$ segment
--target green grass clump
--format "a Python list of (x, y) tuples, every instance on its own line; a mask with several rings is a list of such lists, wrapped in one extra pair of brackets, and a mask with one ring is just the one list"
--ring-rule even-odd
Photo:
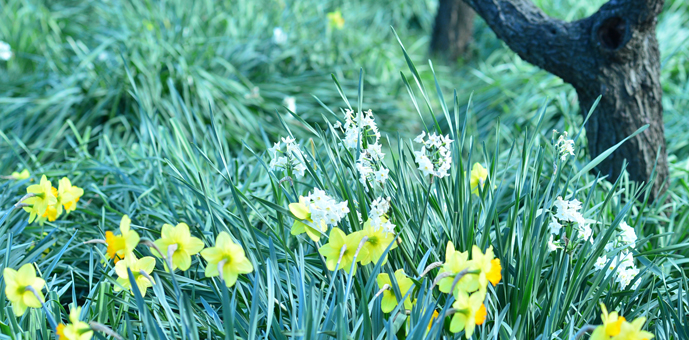
[[(452, 318), (463, 311), (453, 308), (457, 296), (441, 292), (435, 281), (444, 276), (448, 241), (460, 252), (492, 248), (501, 266), (499, 283), (485, 283), (485, 318), (472, 337), (480, 339), (572, 339), (601, 323), (600, 302), (629, 320), (648, 318), (643, 327), (658, 339), (681, 339), (689, 337), (687, 266), (687, 151), (684, 112), (687, 108), (688, 5), (680, 1), (668, 1), (659, 23), (667, 135), (672, 177), (666, 196), (648, 203), (649, 183), (634, 183), (624, 175), (614, 183), (589, 172), (601, 159), (587, 159), (585, 132), (572, 87), (526, 63), (507, 50), (479, 20), (471, 57), (452, 66), (424, 62), (435, 2), (352, 1), (335, 4), (309, 0), (290, 1), (148, 2), (141, 1), (51, 2), (0, 0), (0, 39), (11, 43), (15, 56), (0, 64), (0, 175), (28, 168), (33, 175), (27, 179), (2, 178), (0, 191), (0, 269), (18, 269), (28, 263), (44, 281), (45, 305), (16, 316), (6, 275), (0, 281), (0, 339), (53, 339), (56, 324), (70, 322), (70, 305), (82, 308), (77, 318), (90, 324), (95, 338), (158, 339), (381, 339), (464, 338), (465, 334), (452, 332)], [(357, 272), (328, 269), (330, 258), (318, 250), (331, 242), (333, 224), (320, 233), (292, 235), (298, 212), (289, 206), (318, 188), (348, 208), (335, 227), (361, 241), (376, 198), (391, 198), (386, 217), (393, 226), (397, 247), (379, 248), (385, 255), (368, 263), (359, 256)], [(242, 249), (249, 264), (229, 266), (239, 278), (231, 287), (207, 270), (218, 264), (203, 253), (192, 255), (189, 269), (170, 272), (152, 243), (162, 237), (162, 225), (185, 223), (207, 249), (216, 245), (217, 235), (227, 232)], [(43, 223), (27, 223), (28, 214), (20, 208), (28, 186), (38, 183), (43, 174), (55, 185), (63, 176), (85, 191), (74, 211)], [(371, 108), (381, 136), (363, 135), (380, 143), (385, 156), (371, 160), (375, 170), (388, 169), (386, 182), (360, 181), (362, 168), (356, 165), (369, 144), (349, 149), (343, 145), (345, 112), (363, 112)], [(125, 262), (114, 263), (101, 241), (118, 234), (124, 214), (140, 237), (131, 257), (155, 259), (146, 274), (127, 272), (127, 276), (154, 284), (129, 291), (122, 277)], [(431, 179), (418, 170), (416, 154), (422, 145), (411, 140), (422, 131), (449, 136), (452, 161), (447, 177)], [(578, 237), (586, 230), (576, 222), (564, 222), (561, 233), (551, 233), (560, 198), (582, 202), (578, 211), (591, 229), (591, 238)], [(295, 138), (302, 156), (280, 149), (306, 169), (270, 167), (275, 158), (269, 148), (283, 137)], [(567, 20), (594, 12), (594, 5), (572, 1), (539, 3), (549, 13)], [(613, 259), (629, 253), (638, 272), (626, 286), (619, 282), (618, 269), (598, 270), (600, 257), (606, 256), (605, 266), (623, 266)], [(329, 26), (326, 14), (340, 9), (346, 23), (342, 30)], [(562, 158), (558, 136), (567, 131), (575, 153)], [(633, 249), (619, 242), (627, 227), (637, 236)], [(273, 28), (280, 26), (289, 37), (286, 45), (273, 41)], [(296, 97), (297, 113), (288, 113), (282, 105), (286, 96)], [(390, 289), (382, 291), (378, 283), (379, 274), (388, 274)], [(477, 162), (486, 168), (485, 177), (471, 171)], [(390, 25), (408, 45), (403, 53)], [(403, 269), (409, 280), (394, 273)]]

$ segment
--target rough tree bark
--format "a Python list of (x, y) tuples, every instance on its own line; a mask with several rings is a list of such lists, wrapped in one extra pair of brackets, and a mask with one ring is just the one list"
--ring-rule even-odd
[(464, 54), (473, 35), (473, 24), (475, 13), (471, 8), (461, 0), (440, 0), (431, 39), (430, 49), (433, 54), (445, 56), (450, 60), (455, 61)]
[(560, 77), (576, 89), (582, 113), (587, 113), (599, 95), (603, 97), (586, 126), (591, 156), (595, 157), (631, 134), (645, 124), (650, 124), (649, 128), (641, 134), (625, 143), (607, 159), (598, 166), (599, 171), (614, 180), (619, 176), (624, 158), (630, 163), (627, 169), (632, 180), (648, 182), (658, 154), (657, 175), (653, 190), (652, 200), (665, 189), (660, 187), (669, 175), (662, 114), (659, 51), (655, 30), (658, 16), (663, 6), (663, 0), (611, 0), (590, 17), (572, 22), (566, 22), (547, 16), (529, 0), (463, 0), (469, 5), (485, 20), (498, 37), (523, 59), (543, 69)]

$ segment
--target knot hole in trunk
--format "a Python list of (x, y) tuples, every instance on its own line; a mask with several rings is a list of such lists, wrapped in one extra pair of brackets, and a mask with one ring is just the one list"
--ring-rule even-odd
[(602, 47), (609, 50), (615, 50), (623, 46), (626, 41), (626, 35), (627, 25), (624, 19), (616, 16), (605, 19), (602, 24), (598, 28), (598, 39)]

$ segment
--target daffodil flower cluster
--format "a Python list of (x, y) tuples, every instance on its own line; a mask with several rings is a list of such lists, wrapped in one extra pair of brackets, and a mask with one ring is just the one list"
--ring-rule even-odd
[[(298, 178), (303, 178), (307, 169), (305, 165), (306, 160), (299, 146), (293, 137), (282, 137), (282, 143), (279, 141), (274, 143), (273, 147), (268, 149), (268, 151), (271, 157), (271, 161), (269, 165), (270, 169), (274, 171), (275, 169), (280, 168), (286, 170), (289, 174), (293, 173)], [(285, 151), (282, 150), (282, 146), (283, 142), (285, 146)]]
[[(484, 254), (477, 246), (473, 246), (470, 260), (468, 251), (462, 252), (455, 250), (453, 243), (449, 241), (446, 248), (446, 256), (439, 275), (436, 279), (441, 292), (452, 294), (455, 300), (452, 306), (452, 318), (450, 324), (450, 332), (457, 333), (464, 330), (467, 339), (471, 338), (476, 326), (484, 323), (487, 315), (486, 307), (483, 303), (486, 297), (488, 284), (497, 285), (502, 277), (501, 272), (502, 268), (499, 259), (495, 258), (492, 247), (489, 247)], [(395, 280), (402, 296), (396, 296), (391, 288), (392, 284), (388, 274), (382, 273), (378, 275), (377, 282), (383, 296), (381, 303), (381, 310), (385, 313), (390, 313), (398, 304), (399, 299), (405, 297), (403, 306), (405, 310), (410, 310), (415, 302), (408, 293), (413, 286), (413, 281), (400, 269), (395, 272)], [(438, 314), (434, 313), (434, 319)]]
[(549, 246), (549, 250), (553, 251), (560, 247), (561, 240), (553, 238), (556, 237), (560, 238), (563, 227), (571, 227), (572, 233), (565, 236), (570, 240), (574, 239), (574, 232), (578, 237), (578, 239), (584, 241), (589, 240), (593, 245), (592, 231), (590, 224), (591, 221), (586, 220), (579, 211), (581, 208), (581, 202), (576, 199), (569, 201), (563, 200), (559, 195), (554, 203), (555, 211), (548, 226), (550, 233)]
[(327, 229), (327, 225), (337, 225), (344, 216), (349, 212), (348, 201), (339, 202), (329, 196), (322, 189), (314, 188), (313, 192), (305, 197), (300, 197), (298, 203), (293, 203), (288, 206), (295, 218), (295, 221), (291, 231), (292, 235), (297, 235), (305, 233), (315, 242), (319, 240), (321, 236)]
[(419, 151), (414, 151), (415, 159), (419, 170), (425, 176), (432, 176), (440, 178), (449, 176), (449, 170), (452, 163), (450, 144), (454, 141), (449, 138), (449, 135), (444, 136), (433, 133), (426, 136), (426, 131), (421, 132), (413, 141), (423, 145)]
[(359, 262), (361, 265), (376, 264), (382, 259), (382, 264), (387, 263), (387, 249), (393, 250), (397, 247), (396, 238), (394, 231), (394, 224), (389, 222), (386, 213), (389, 208), (389, 199), (378, 198), (373, 202), (369, 214), (369, 219), (363, 224), (363, 228), (359, 231), (353, 232), (347, 235), (340, 229), (335, 227), (330, 231), (328, 243), (319, 248), (319, 253), (326, 258), (326, 265), (329, 270), (343, 269), (347, 272), (351, 271), (355, 272)]
[(628, 323), (628, 321), (616, 311), (609, 313), (605, 305), (601, 303), (602, 312), (601, 317), (603, 324), (596, 327), (591, 335), (590, 340), (649, 340), (655, 337), (652, 333), (642, 330), (642, 328), (646, 320), (646, 317), (640, 317)]
[[(164, 259), (167, 266), (172, 273), (176, 270), (187, 271), (191, 266), (192, 256), (199, 254), (208, 262), (205, 272), (207, 277), (220, 276), (225, 283), (229, 287), (235, 284), (239, 274), (249, 273), (254, 270), (251, 262), (246, 258), (243, 248), (234, 242), (228, 232), (221, 232), (216, 239), (216, 243), (214, 247), (204, 249), (204, 242), (200, 239), (192, 236), (189, 227), (186, 223), (180, 223), (175, 226), (164, 224), (161, 229), (161, 237), (153, 243), (151, 251), (156, 257)], [(120, 286), (116, 287), (116, 291), (123, 289), (131, 289), (127, 267), (131, 270), (134, 276), (134, 280), (141, 293), (145, 295), (147, 288), (155, 284), (150, 276), (156, 264), (154, 257), (137, 258), (133, 251), (140, 242), (140, 236), (136, 231), (131, 229), (131, 219), (125, 214), (120, 221), (120, 233), (116, 235), (110, 231), (106, 231), (106, 240), (99, 242), (107, 244), (107, 254), (109, 258), (114, 260), (115, 268)]]
[[(345, 109), (345, 119), (344, 130), (345, 136), (343, 140), (345, 147), (351, 150), (355, 150), (360, 147), (363, 150), (370, 148), (369, 144), (378, 144), (380, 133), (371, 110), (356, 113), (350, 109)], [(374, 147), (374, 150), (371, 151), (373, 158), (378, 159), (382, 158), (383, 154), (379, 151), (382, 149)], [(339, 128), (339, 122), (333, 127)], [(374, 141), (370, 141), (371, 137)], [(361, 140), (359, 139), (361, 135)]]
[[(69, 179), (64, 176), (59, 182), (58, 188), (53, 187), (50, 181), (43, 175), (40, 180), (39, 184), (32, 185), (27, 188), (27, 197), (21, 201), (24, 210), (29, 213), (29, 222), (38, 221), (42, 226), (46, 220), (52, 222), (56, 220), (64, 212), (68, 213), (76, 209), (77, 204), (84, 192), (81, 188), (72, 185)], [(21, 173), (16, 177), (24, 177)]]
[[(448, 242), (446, 249), (446, 258), (441, 270), (442, 277), (438, 283), (440, 291), (446, 293), (452, 293), (455, 299), (453, 306), (455, 310), (450, 326), (450, 331), (456, 333), (464, 330), (466, 338), (469, 339), (473, 333), (476, 325), (481, 325), (485, 320), (487, 312), (483, 303), (487, 294), (487, 287), (490, 282), (494, 286), (499, 283), (502, 277), (501, 273), (502, 267), (499, 259), (495, 258), (492, 247), (488, 248), (484, 254), (476, 245), (472, 246), (471, 259), (469, 260), (468, 251), (463, 252), (457, 251), (452, 243)], [(459, 276), (459, 281), (454, 282)]]
[[(204, 249), (204, 242), (200, 239), (192, 236), (188, 224), (180, 223), (175, 226), (168, 224), (162, 226), (160, 238), (154, 242), (146, 241), (140, 242), (140, 235), (131, 228), (131, 219), (125, 214), (120, 220), (119, 235), (107, 230), (105, 240), (91, 240), (83, 243), (99, 243), (107, 245), (107, 257), (113, 259), (115, 264), (114, 269), (118, 277), (113, 288), (115, 292), (126, 290), (134, 291), (134, 285), (143, 297), (149, 288), (157, 283), (151, 276), (156, 266), (156, 257), (149, 256), (138, 258), (134, 251), (139, 244), (149, 245), (152, 253), (157, 257), (162, 258), (171, 274), (177, 269), (184, 271), (190, 269), (192, 256), (199, 254), (208, 262), (204, 272), (206, 277), (219, 277), (227, 287), (232, 287), (240, 275), (252, 272), (254, 267), (241, 246), (233, 241), (229, 233), (221, 232), (217, 235), (215, 246)], [(22, 316), (28, 308), (41, 308), (45, 299), (42, 290), (46, 282), (36, 275), (36, 270), (31, 262), (16, 270), (8, 267), (3, 270), (3, 279), (5, 286), (5, 294), (11, 303), (15, 316)], [(90, 340), (94, 334), (94, 330), (113, 332), (105, 326), (95, 323), (90, 324), (80, 320), (81, 307), (72, 306), (69, 315), (69, 323), (60, 323), (55, 330), (60, 340)], [(51, 187), (44, 175), (38, 188), (31, 188), (29, 192), (42, 199), (47, 196), (38, 195), (50, 192)], [(41, 202), (33, 200), (33, 208)]]
[[(622, 288), (626, 288), (636, 276), (639, 272), (634, 263), (634, 259), (629, 249), (635, 247), (637, 236), (633, 228), (629, 226), (626, 222), (622, 221), (619, 226), (620, 232), (614, 235), (605, 247), (605, 252), (610, 252), (616, 249), (622, 249), (620, 253), (610, 259), (605, 255), (598, 257), (594, 265), (594, 269), (601, 270), (605, 268), (608, 274), (614, 272), (616, 277), (616, 281), (620, 284)], [(641, 281), (636, 281), (632, 289), (636, 289)]]
[[(570, 156), (575, 156), (574, 141), (567, 138), (569, 134), (565, 131), (559, 135), (557, 142), (555, 144), (556, 150), (557, 148), (559, 158), (564, 161)], [(559, 134), (557, 130), (554, 130), (553, 135)]]
[[(382, 146), (379, 142), (380, 138), (380, 133), (371, 110), (356, 113), (349, 109), (345, 109), (345, 123), (343, 127), (339, 121), (334, 126), (334, 128), (344, 128), (344, 136), (343, 143), (346, 148), (354, 152), (358, 149), (360, 153), (356, 163), (356, 167), (360, 177), (359, 180), (362, 184), (371, 183), (377, 183), (381, 185), (385, 183), (389, 176), (389, 171), (382, 162), (384, 155), (382, 151)], [(364, 190), (368, 190), (367, 186)]]

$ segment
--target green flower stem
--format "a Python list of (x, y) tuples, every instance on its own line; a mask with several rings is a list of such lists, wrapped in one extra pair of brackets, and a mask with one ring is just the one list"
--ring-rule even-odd
[(14, 206), (15, 209), (32, 206), (33, 205), (25, 204), (21, 203), (29, 198), (37, 196), (36, 194), (32, 193), (28, 193), (20, 199)]
[(111, 337), (112, 337), (118, 340), (124, 340), (120, 335), (108, 327), (104, 325), (94, 321), (89, 322), (89, 324), (91, 328), (91, 330), (99, 332)]
[(27, 286), (26, 289), (32, 292), (36, 298), (41, 304), (42, 308), (44, 311), (46, 315), (46, 317), (51, 327), (54, 332), (57, 332), (57, 324), (51, 313), (49, 311), (47, 307), (40, 297), (40, 296), (36, 290), (31, 286)]
[(452, 294), (454, 291), (457, 284), (466, 274), (470, 273), (471, 272), (467, 269), (465, 269), (461, 271), (455, 276), (453, 283), (451, 287), (450, 293)]
[(221, 282), (224, 286), (224, 283), (225, 285), (224, 278), (223, 268), (226, 262), (226, 260), (224, 259), (220, 261), (219, 260), (217, 267), (219, 275), (217, 276), (219, 277)]
[[(427, 214), (427, 208), (430, 197), (434, 177), (431, 174), (431, 177), (427, 191), (425, 202), (423, 208), (423, 213), (415, 240), (416, 240), (416, 243), (412, 258), (414, 260), (419, 249), (421, 233), (423, 229), (423, 225), (425, 221), (425, 218)], [(414, 268), (413, 262), (409, 265)], [(417, 277), (419, 273), (414, 270)]]
[(375, 300), (382, 294), (387, 290), (388, 290), (392, 287), (388, 284), (384, 284), (382, 288), (375, 294), (372, 300), (373, 301)]
[[(368, 240), (368, 236), (364, 236), (361, 240), (353, 257), (352, 263), (349, 274), (350, 278), (353, 274), (354, 267), (356, 263), (356, 259), (360, 251)], [(353, 280), (350, 279), (347, 285), (345, 293), (345, 297), (348, 296), (352, 283)], [(346, 243), (343, 247), (343, 249), (346, 249)], [(340, 260), (343, 253), (345, 252), (341, 252), (341, 253)]]
[(578, 339), (582, 337), (585, 333), (594, 331), (596, 327), (597, 326), (591, 325), (585, 325), (578, 331), (574, 337), (574, 339)]
[(96, 239), (92, 240), (85, 241), (81, 244), (106, 244), (108, 243), (104, 240), (100, 239)]
[(443, 265), (443, 262), (441, 261), (437, 261), (439, 262), (435, 262), (427, 266), (421, 274), (420, 277), (422, 277), (429, 273), (432, 270)]

